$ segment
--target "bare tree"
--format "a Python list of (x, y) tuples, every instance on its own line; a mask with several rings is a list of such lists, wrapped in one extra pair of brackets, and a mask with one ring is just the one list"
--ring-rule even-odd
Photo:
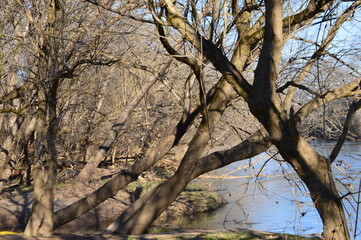
[[(57, 157), (58, 153), (56, 144), (58, 132), (59, 115), (58, 110), (58, 92), (65, 79), (73, 79), (83, 66), (92, 65), (110, 65), (119, 60), (113, 58), (109, 58), (102, 53), (102, 45), (99, 37), (108, 29), (106, 25), (102, 28), (97, 27), (97, 34), (91, 34), (83, 29), (83, 24), (88, 27), (99, 21), (99, 13), (96, 9), (87, 7), (87, 2), (82, 15), (77, 14), (76, 3), (55, 0), (43, 1), (23, 1), (19, 0), (8, 6), (2, 6), (2, 10), (8, 11), (4, 23), (4, 31), (11, 31), (11, 27), (15, 27), (20, 30), (8, 35), (1, 35), (4, 43), (3, 48), (10, 51), (4, 51), (11, 56), (10, 44), (16, 44), (18, 51), (14, 56), (23, 60), (18, 63), (12, 62), (16, 70), (16, 86), (14, 90), (4, 89), (1, 104), (10, 104), (17, 102), (18, 107), (1, 111), (13, 113), (17, 123), (14, 127), (13, 134), (21, 133), (19, 139), (8, 139), (10, 143), (1, 147), (9, 148), (3, 152), (21, 153), (33, 150), (34, 158), (27, 164), (32, 164), (34, 189), (32, 212), (25, 231), (25, 235), (51, 235), (53, 227), (54, 199), (54, 190), (57, 172)], [(32, 136), (34, 136), (34, 144), (28, 149), (27, 144)], [(9, 160), (4, 160), (2, 168), (8, 166)], [(12, 6), (16, 10), (13, 15), (9, 11)], [(23, 117), (24, 112), (33, 116)]]
[[(187, 135), (187, 149), (177, 170), (169, 179), (143, 196), (128, 208), (106, 231), (116, 233), (142, 233), (176, 198), (191, 180), (204, 173), (231, 163), (252, 157), (267, 150), (272, 145), (276, 147), (284, 159), (292, 166), (311, 193), (311, 197), (324, 223), (324, 237), (328, 239), (350, 239), (341, 198), (337, 192), (331, 170), (331, 165), (343, 142), (352, 117), (359, 108), (359, 102), (352, 103), (338, 146), (329, 158), (322, 156), (310, 147), (298, 127), (311, 113), (335, 100), (359, 95), (360, 76), (347, 58), (342, 59), (331, 51), (340, 28), (354, 16), (361, 1), (348, 2), (327, 0), (319, 1), (310, 0), (303, 4), (292, 1), (269, 0), (219, 1), (133, 1), (78, 1), (71, 2), (56, 0), (28, 2), (17, 0), (15, 17), (21, 18), (29, 30), (15, 36), (17, 43), (25, 49), (27, 62), (23, 66), (18, 86), (14, 84), (3, 90), (0, 100), (2, 110), (9, 118), (0, 118), (8, 139), (2, 145), (1, 173), (5, 171), (11, 157), (8, 153), (18, 152), (11, 148), (17, 133), (24, 137), (23, 149), (34, 139), (28, 150), (33, 151), (34, 195), (32, 215), (26, 230), (27, 235), (50, 235), (52, 230), (80, 216), (115, 194), (158, 161)], [(65, 165), (78, 161), (86, 164), (77, 178), (86, 181), (110, 152), (125, 148), (127, 137), (140, 138), (147, 134), (147, 140), (141, 139), (141, 157), (131, 166), (122, 170), (100, 188), (71, 205), (54, 213), (53, 208), (53, 194), (59, 150)], [(242, 130), (244, 134), (237, 145), (204, 156), (207, 148), (214, 143), (223, 129), (222, 119), (232, 109), (238, 113), (226, 120), (235, 125), (250, 121)], [(328, 58), (353, 71), (353, 77), (337, 81), (331, 73), (321, 79), (319, 68), (330, 62)], [(157, 109), (160, 103), (177, 102), (165, 115), (155, 115), (147, 128), (139, 116), (149, 117), (148, 111)], [(160, 42), (148, 41), (143, 35), (148, 32), (158, 32)], [(7, 32), (14, 22), (11, 13), (6, 15)], [(167, 126), (167, 131), (154, 127), (156, 120), (162, 118), (160, 125)], [(191, 80), (196, 79), (198, 89), (190, 91)], [(33, 116), (23, 118), (24, 112)], [(26, 43), (19, 41), (25, 35)], [(40, 203), (48, 207), (40, 209)], [(104, 70), (103, 65), (112, 67)], [(4, 40), (6, 50), (10, 49)]]
[[(222, 33), (229, 29), (227, 25), (223, 26), (224, 31), (218, 31), (218, 41), (203, 32), (209, 30), (197, 22), (198, 11), (195, 6), (182, 5), (170, 1), (150, 2), (150, 7), (155, 20), (159, 24), (160, 34), (164, 35), (163, 26), (174, 28), (222, 74), (223, 85), (219, 85), (225, 97), (218, 96), (209, 101), (208, 111), (204, 112), (204, 119), (193, 139), (175, 175), (139, 200), (117, 219), (106, 231), (137, 233), (143, 232), (149, 225), (178, 195), (192, 178), (205, 146), (228, 101), (227, 98), (233, 90), (243, 97), (250, 107), (251, 112), (262, 124), (267, 131), (271, 142), (276, 146), (282, 156), (295, 170), (310, 190), (312, 198), (324, 224), (324, 238), (329, 239), (349, 239), (349, 234), (340, 196), (337, 191), (332, 176), (330, 161), (313, 150), (295, 127), (311, 112), (326, 102), (339, 98), (355, 95), (360, 83), (360, 78), (349, 80), (349, 84), (337, 87), (330, 91), (319, 94), (301, 107), (299, 111), (295, 112), (289, 100), (285, 101), (277, 94), (277, 85), (280, 61), (284, 44), (294, 32), (313, 22), (322, 12), (328, 13), (332, 8), (333, 1), (310, 1), (307, 6), (301, 6), (296, 13), (283, 17), (283, 1), (266, 1), (265, 7), (253, 1), (247, 1), (243, 2), (243, 8), (239, 9), (238, 3), (233, 3), (234, 22), (229, 25), (235, 25), (238, 32), (238, 38), (234, 48), (231, 62), (217, 45), (221, 43)], [(330, 30), (329, 35), (311, 59), (299, 76), (299, 80), (293, 81), (285, 87), (292, 86), (287, 93), (288, 99), (293, 99), (296, 89), (304, 89), (301, 83), (307, 70), (327, 47), (334, 37), (340, 27), (353, 13), (359, 7), (360, 1), (355, 1), (339, 17)], [(247, 64), (247, 60), (255, 53), (261, 42), (263, 47), (259, 53), (257, 66), (254, 70), (253, 84), (250, 84), (242, 74)], [(196, 70), (191, 57), (180, 59)], [(164, 43), (165, 48), (172, 53), (172, 50), (168, 43)], [(253, 12), (257, 20), (250, 20)], [(193, 15), (187, 18), (188, 11)], [(215, 26), (208, 29), (218, 29)], [(211, 16), (218, 16), (214, 12)], [(213, 35), (215, 30), (210, 30)]]

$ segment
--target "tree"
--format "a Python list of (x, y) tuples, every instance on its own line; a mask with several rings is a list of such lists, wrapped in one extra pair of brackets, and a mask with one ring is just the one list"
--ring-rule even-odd
[[(341, 58), (336, 52), (348, 51), (347, 46), (337, 47), (333, 46), (343, 25), (356, 16), (361, 1), (318, 1), (310, 0), (303, 4), (292, 1), (269, 0), (265, 1), (248, 0), (240, 1), (170, 1), (166, 0), (145, 2), (105, 1), (80, 2), (85, 7), (79, 10), (74, 2), (54, 0), (27, 3), (19, 0), (18, 18), (26, 13), (25, 23), (31, 28), (30, 40), (36, 43), (26, 57), (36, 65), (28, 71), (19, 87), (5, 91), (0, 99), (4, 112), (16, 114), (20, 108), (8, 108), (12, 101), (27, 93), (24, 104), (37, 120), (33, 128), (30, 119), (14, 127), (13, 134), (18, 127), (23, 132), (35, 132), (35, 140), (28, 150), (34, 152), (34, 178), (36, 198), (31, 219), (26, 230), (28, 234), (50, 234), (52, 230), (80, 216), (112, 196), (152, 166), (181, 141), (187, 142), (187, 149), (177, 170), (169, 179), (144, 195), (128, 208), (106, 231), (116, 233), (142, 233), (176, 198), (191, 180), (204, 173), (237, 161), (247, 159), (265, 151), (271, 146), (275, 146), (285, 161), (290, 164), (307, 187), (324, 224), (324, 236), (328, 239), (350, 239), (342, 204), (342, 197), (338, 194), (332, 174), (331, 165), (340, 150), (353, 115), (360, 107), (359, 101), (350, 104), (349, 113), (337, 146), (329, 158), (322, 156), (312, 149), (303, 136), (299, 125), (314, 111), (337, 99), (357, 97), (361, 79), (347, 57)], [(172, 103), (173, 99), (152, 89), (160, 82), (169, 87), (177, 102), (177, 109), (168, 111), (161, 123), (175, 124), (168, 131), (143, 128), (157, 133), (142, 143), (141, 158), (131, 166), (122, 170), (100, 188), (71, 205), (54, 213), (52, 209), (53, 189), (59, 148), (78, 159), (85, 159), (87, 163), (78, 178), (86, 181), (114, 147), (124, 148), (127, 136), (141, 134), (131, 125), (144, 126), (129, 114), (140, 107), (147, 113), (147, 104), (154, 103), (151, 108), (157, 109), (160, 102)], [(252, 119), (252, 128), (245, 127), (241, 141), (233, 147), (204, 156), (205, 150), (222, 130), (217, 128), (227, 112), (234, 109), (238, 112), (237, 118), (227, 120), (238, 125), (242, 119)], [(115, 89), (117, 74), (149, 80), (139, 92), (133, 91), (133, 99), (117, 105), (117, 98), (107, 97), (119, 94)], [(319, 68), (330, 62), (330, 58), (346, 69), (351, 69), (355, 77), (345, 76), (343, 81), (333, 81), (330, 74), (321, 77)], [(157, 31), (162, 48), (156, 43), (138, 44), (144, 31)], [(111, 71), (103, 72), (101, 68), (90, 68), (91, 65), (112, 65)], [(45, 211), (35, 208), (40, 199), (47, 199)], [(39, 224), (39, 213), (48, 216), (46, 224)], [(165, 50), (171, 56), (164, 60), (153, 60), (163, 55)], [(166, 82), (165, 74), (167, 69), (172, 69), (169, 74), (172, 81)], [(196, 79), (198, 90), (191, 90), (192, 79)], [(124, 26), (130, 26), (123, 35), (131, 35), (133, 39), (122, 36)], [(126, 86), (138, 86), (129, 80), (122, 83)], [(183, 98), (175, 90), (182, 90), (184, 84)], [(45, 192), (40, 192), (45, 183), (48, 187)], [(7, 132), (10, 143), (15, 138)], [(9, 162), (6, 153), (3, 167)], [(91, 142), (96, 142), (97, 147), (92, 150)], [(137, 75), (131, 68), (144, 73)], [(143, 57), (149, 66), (143, 66)], [(55, 144), (60, 138), (64, 144)], [(3, 144), (4, 151), (11, 148)], [(151, 54), (157, 56), (149, 61)], [(121, 110), (112, 111), (121, 105)], [(39, 10), (41, 3), (46, 7)], [(81, 153), (72, 154), (80, 149)]]
[[(285, 42), (291, 38), (295, 31), (311, 23), (323, 12), (330, 13), (333, 1), (309, 1), (307, 6), (301, 6), (297, 13), (283, 17), (283, 1), (265, 1), (265, 7), (253, 1), (245, 1), (242, 8), (238, 7), (238, 2), (232, 2), (231, 9), (234, 19), (229, 25), (219, 19), (221, 12), (219, 5), (215, 5), (211, 8), (204, 7), (200, 13), (213, 17), (209, 22), (217, 25), (203, 25), (198, 22), (199, 18), (198, 12), (195, 6), (165, 0), (158, 2), (150, 1), (150, 8), (154, 18), (158, 25), (160, 35), (164, 37), (163, 44), (168, 51), (175, 55), (176, 53), (167, 41), (169, 36), (165, 37), (165, 32), (172, 34), (172, 30), (164, 31), (164, 27), (176, 29), (188, 43), (198, 50), (222, 75), (219, 86), (222, 90), (222, 95), (218, 95), (209, 101), (208, 111), (203, 112), (203, 120), (192, 140), (186, 153), (176, 173), (167, 181), (140, 199), (117, 219), (107, 230), (117, 232), (141, 233), (178, 195), (195, 175), (203, 151), (215, 126), (225, 108), (233, 90), (243, 97), (249, 106), (252, 113), (260, 122), (267, 132), (270, 141), (278, 150), (282, 156), (294, 169), (307, 186), (312, 198), (324, 224), (324, 238), (329, 239), (349, 239), (349, 234), (340, 196), (337, 191), (332, 176), (331, 161), (315, 152), (297, 130), (297, 124), (303, 120), (308, 114), (326, 102), (339, 98), (355, 95), (360, 84), (360, 78), (353, 79), (346, 85), (337, 87), (331, 91), (320, 94), (309, 101), (296, 112), (291, 104), (297, 88), (304, 89), (301, 83), (310, 68), (324, 53), (340, 27), (356, 10), (361, 2), (353, 2), (337, 19), (329, 30), (328, 36), (324, 39), (321, 45), (311, 57), (295, 80), (288, 83), (282, 89), (277, 89), (278, 82), (279, 66)], [(236, 26), (238, 39), (233, 49), (232, 63), (220, 48), (224, 34), (234, 25)], [(252, 55), (258, 56), (258, 62), (254, 72), (253, 84), (250, 84), (242, 74), (248, 65), (248, 61)], [(197, 72), (197, 67), (194, 60), (190, 57), (179, 57), (179, 60), (188, 64)], [(286, 98), (280, 97), (278, 93), (288, 88)], [(256, 52), (261, 42), (262, 46), (259, 56)], [(200, 83), (202, 79), (201, 74), (196, 74)], [(218, 27), (224, 31), (215, 32)], [(227, 10), (223, 12), (226, 19)], [(220, 23), (225, 24), (220, 27)], [(202, 57), (199, 61), (203, 62)]]
[[(11, 44), (15, 44), (20, 51), (15, 56), (24, 59), (16, 66), (17, 70), (15, 78), (17, 86), (14, 90), (7, 90), (2, 97), (1, 104), (10, 104), (15, 101), (20, 102), (19, 109), (2, 109), (2, 111), (17, 114), (13, 116), (22, 128), (19, 135), (20, 140), (18, 145), (17, 139), (12, 140), (15, 147), (9, 148), (12, 144), (3, 145), (4, 152), (19, 152), (32, 150), (34, 154), (32, 162), (27, 164), (32, 165), (34, 189), (33, 201), (31, 214), (25, 230), (25, 235), (51, 235), (53, 228), (54, 200), (54, 190), (57, 173), (57, 164), (58, 154), (56, 141), (57, 141), (59, 119), (58, 104), (60, 87), (64, 85), (65, 79), (73, 79), (82, 67), (88, 65), (110, 65), (119, 60), (106, 57), (102, 51), (101, 36), (108, 26), (99, 27), (97, 34), (88, 36), (89, 32), (83, 31), (83, 24), (88, 27), (99, 21), (99, 13), (93, 9), (85, 7), (82, 15), (78, 14), (75, 1), (71, 3), (59, 0), (39, 1), (24, 1), (18, 0), (12, 7), (16, 10), (13, 15), (9, 14), (4, 20), (4, 31), (11, 31), (11, 25), (15, 26), (18, 31), (11, 35), (2, 34), (3, 49), (8, 50)], [(32, 136), (34, 136), (34, 143), (31, 147), (27, 145)], [(10, 12), (7, 6), (3, 6), (2, 10)], [(2, 167), (7, 165), (10, 161), (5, 161)], [(34, 115), (29, 117), (24, 117), (25, 114)], [(6, 36), (11, 36), (7, 41)], [(16, 135), (17, 128), (13, 131)], [(21, 149), (15, 151), (16, 147)]]

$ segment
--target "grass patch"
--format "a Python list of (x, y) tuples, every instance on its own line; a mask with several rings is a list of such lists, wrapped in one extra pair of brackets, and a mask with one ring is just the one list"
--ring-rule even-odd
[(1, 193), (6, 192), (12, 192), (16, 191), (20, 193), (22, 192), (26, 192), (33, 191), (34, 187), (33, 185), (26, 186), (22, 186), (16, 185), (15, 186), (7, 187), (2, 190)]
[(173, 231), (173, 229), (172, 228), (162, 227), (160, 226), (156, 226), (158, 227), (152, 227), (147, 230), (146, 233), (154, 234), (157, 233), (164, 233)]
[(187, 192), (187, 190), (190, 191), (208, 191), (210, 190), (201, 185), (193, 183), (191, 183), (187, 185), (186, 190)]
[(145, 191), (145, 192), (150, 190), (150, 189), (163, 182), (165, 182), (161, 180), (157, 180), (159, 181), (148, 181), (140, 183), (138, 182), (132, 182), (125, 187), (124, 190), (131, 192), (134, 192), (136, 189), (141, 188)]

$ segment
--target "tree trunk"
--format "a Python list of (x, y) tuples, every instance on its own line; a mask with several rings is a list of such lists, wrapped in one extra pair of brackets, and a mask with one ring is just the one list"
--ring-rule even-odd
[[(245, 141), (228, 150), (213, 153), (200, 159), (196, 164), (192, 165), (193, 171), (180, 170), (166, 182), (158, 186), (140, 198), (130, 207), (126, 211), (122, 213), (120, 217), (106, 229), (106, 232), (115, 233), (143, 233), (149, 225), (164, 211), (185, 188), (190, 181), (203, 174), (212, 170), (223, 167), (233, 162), (253, 157), (267, 150), (272, 145), (268, 138), (264, 138), (265, 134), (265, 131), (261, 130), (252, 135)], [(193, 174), (186, 174), (190, 172)], [(137, 217), (133, 218), (135, 214)]]
[(59, 68), (57, 60), (60, 44), (60, 34), (62, 27), (63, 16), (62, 11), (61, 0), (51, 0), (48, 5), (45, 30), (43, 35), (38, 36), (37, 43), (35, 43), (35, 48), (38, 56), (37, 75), (37, 84), (38, 94), (37, 99), (38, 105), (37, 114), (36, 137), (36, 156), (33, 168), (34, 186), (33, 204), (31, 214), (25, 230), (24, 234), (30, 236), (37, 236), (39, 235), (48, 236), (52, 235), (53, 226), (54, 204), (57, 162), (56, 138), (57, 132), (57, 92), (60, 79), (55, 76)]
[[(34, 189), (32, 212), (25, 230), (24, 234), (30, 236), (37, 236), (39, 235), (48, 236), (52, 235), (53, 225), (55, 186), (56, 181), (57, 157), (56, 142), (55, 144), (57, 129), (56, 102), (56, 96), (58, 84), (58, 80), (56, 78), (51, 84), (48, 99), (45, 95), (46, 90), (43, 88), (39, 88), (38, 96), (39, 104), (37, 113), (36, 136), (37, 134), (36, 147), (36, 159), (33, 167)], [(45, 151), (46, 147), (48, 151), (48, 156), (45, 155)]]
[(324, 231), (323, 236), (327, 239), (337, 239), (341, 240), (350, 239), (346, 220), (341, 201), (334, 182), (331, 169), (331, 163), (312, 149), (308, 143), (299, 134), (296, 127), (296, 123), (292, 107), (288, 118), (286, 115), (279, 98), (276, 93), (276, 83), (278, 76), (278, 66), (280, 62), (281, 53), (283, 45), (282, 36), (282, 10), (283, 2), (278, 0), (270, 0), (266, 2), (266, 17), (265, 36), (259, 62), (255, 72), (255, 79), (249, 104), (251, 111), (263, 125), (269, 134), (271, 141), (277, 148), (284, 159), (291, 164), (299, 176), (306, 184), (311, 194), (311, 197), (320, 215), (324, 225)]
[(152, 166), (174, 147), (185, 133), (199, 112), (199, 108), (198, 108), (189, 114), (185, 120), (181, 120), (173, 131), (161, 141), (159, 145), (148, 149), (144, 157), (140, 160), (135, 162), (129, 169), (119, 173), (101, 187), (87, 196), (68, 206), (56, 212), (54, 218), (54, 229), (59, 227), (76, 218), (81, 216), (111, 197), (115, 196), (118, 192), (121, 189), (131, 182), (136, 180), (138, 176)]
[(316, 208), (320, 215), (323, 223), (323, 237), (326, 239), (351, 239), (347, 227), (347, 223), (342, 204), (341, 199), (336, 188), (331, 169), (331, 163), (330, 161), (313, 150), (306, 140), (297, 135), (291, 145), (287, 145), (290, 141), (285, 138), (285, 141), (276, 146), (285, 160), (292, 165), (299, 176), (309, 189), (311, 197), (314, 203)]
[(106, 230), (107, 232), (120, 233), (127, 233), (138, 234), (143, 233), (156, 218), (169, 206), (184, 189), (191, 180), (195, 170), (196, 164), (208, 142), (216, 124), (217, 124), (226, 108), (229, 98), (233, 92), (232, 86), (222, 79), (219, 84), (216, 92), (210, 103), (208, 111), (208, 117), (204, 118), (195, 135), (190, 143), (187, 151), (179, 167), (174, 175), (164, 183), (160, 185), (152, 191), (146, 194), (146, 196), (137, 201), (129, 208), (120, 215), (115, 222), (110, 225)]
[(53, 225), (53, 201), (54, 197), (53, 188), (53, 178), (54, 180), (52, 164), (49, 164), (50, 159), (44, 161), (46, 136), (46, 111), (47, 113), (45, 90), (42, 86), (38, 91), (38, 101), (39, 103), (37, 112), (36, 137), (36, 156), (33, 168), (34, 187), (32, 207), (31, 214), (24, 232), (25, 235), (30, 236), (36, 236), (40, 235), (47, 236), (51, 236)]

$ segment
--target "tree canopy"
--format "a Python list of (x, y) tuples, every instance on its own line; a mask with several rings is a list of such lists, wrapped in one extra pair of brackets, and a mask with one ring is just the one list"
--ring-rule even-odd
[[(152, 223), (181, 193), (190, 181), (207, 172), (257, 155), (273, 147), (294, 170), (307, 187), (313, 202), (322, 220), (325, 239), (351, 239), (340, 194), (337, 190), (331, 167), (346, 139), (361, 139), (361, 127), (357, 111), (361, 108), (360, 48), (360, 1), (330, 0), (287, 1), (275, 0), (220, 0), (180, 1), (160, 0), (143, 1), (75, 0), (17, 0), (8, 2), (0, 7), (0, 43), (2, 47), (0, 69), (0, 131), (0, 169), (2, 184), (19, 171), (23, 176), (22, 184), (35, 184), (32, 212), (25, 230), (26, 235), (51, 235), (53, 230), (82, 215), (114, 195), (161, 159), (179, 144), (186, 145), (186, 151), (180, 154), (180, 163), (173, 175), (137, 200), (104, 231), (112, 233), (143, 233)], [(90, 181), (98, 165), (117, 155), (134, 155), (138, 159), (130, 166), (120, 171), (101, 187), (73, 204), (54, 212), (54, 188), (58, 173), (72, 166), (76, 171), (75, 178), (81, 182)], [(338, 140), (330, 156), (322, 156), (306, 141), (310, 138)]]

